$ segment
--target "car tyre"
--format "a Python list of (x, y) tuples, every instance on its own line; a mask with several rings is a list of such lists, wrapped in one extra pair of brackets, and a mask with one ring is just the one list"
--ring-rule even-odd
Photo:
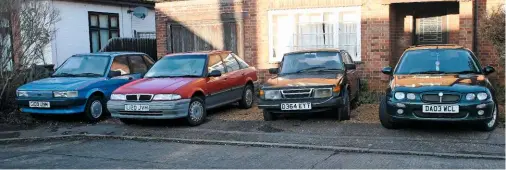
[(275, 115), (271, 112), (265, 111), (264, 109), (263, 113), (264, 121), (272, 121), (276, 120), (276, 115)]
[(492, 113), (492, 118), (481, 122), (477, 125), (477, 129), (481, 131), (493, 131), (496, 127), (498, 123), (497, 124), (498, 116), (498, 108), (496, 104)]
[(343, 94), (343, 105), (340, 109), (338, 113), (338, 119), (339, 121), (348, 120), (350, 119), (351, 109), (350, 98), (348, 90), (345, 90)]
[(207, 114), (204, 101), (201, 97), (192, 97), (192, 98), (189, 105), (188, 112), (188, 116), (186, 117), (187, 121), (187, 123), (191, 126), (197, 126), (201, 124), (205, 121), (206, 115)]
[(393, 121), (391, 116), (387, 113), (387, 109), (386, 96), (383, 96), (381, 99), (379, 110), (379, 117), (381, 125), (385, 128), (390, 129), (398, 129), (399, 127), (399, 125), (395, 122)]
[(84, 117), (88, 122), (93, 123), (100, 121), (106, 113), (107, 111), (105, 104), (106, 103), (104, 98), (100, 96), (94, 95), (89, 98), (86, 104), (84, 115)]
[(239, 104), (240, 108), (247, 109), (251, 108), (253, 104), (254, 98), (253, 90), (253, 86), (248, 84), (248, 85), (245, 86), (243, 91), (242, 98), (239, 102)]

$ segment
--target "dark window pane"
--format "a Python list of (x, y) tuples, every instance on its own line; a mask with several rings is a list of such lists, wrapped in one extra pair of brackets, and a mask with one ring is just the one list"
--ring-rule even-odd
[(98, 16), (96, 15), (90, 15), (90, 25), (95, 27), (98, 26)]
[(118, 17), (114, 16), (111, 16), (110, 19), (112, 29), (113, 28), (117, 28), (118, 26), (119, 21), (118, 23)]
[(283, 74), (289, 74), (304, 71), (330, 70), (343, 70), (343, 65), (341, 59), (340, 52), (308, 52), (306, 53), (294, 53), (285, 55), (283, 60), (280, 73)]
[(149, 69), (150, 68), (152, 67), (154, 63), (151, 58), (147, 56), (142, 56), (144, 57), (144, 61), (145, 61)]
[(132, 73), (146, 73), (147, 71), (147, 67), (145, 63), (144, 62), (143, 58), (140, 56), (130, 56), (130, 65), (132, 69)]
[(98, 31), (92, 31), (91, 34), (91, 40), (92, 52), (96, 52), (100, 49), (99, 42), (99, 36)]
[(115, 57), (111, 66), (111, 70), (114, 71), (120, 71), (122, 76), (123, 75), (130, 74), (130, 70), (128, 64), (127, 57), (125, 56), (118, 56), (120, 57)]
[(100, 28), (108, 28), (109, 26), (108, 15), (99, 15), (99, 22)]

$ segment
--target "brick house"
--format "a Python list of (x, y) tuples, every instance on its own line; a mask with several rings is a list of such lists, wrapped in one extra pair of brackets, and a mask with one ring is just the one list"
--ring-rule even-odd
[(170, 53), (214, 49), (225, 49), (234, 51), (244, 58), (249, 63), (260, 70), (260, 77), (269, 76), (265, 70), (272, 67), (279, 61), (283, 53), (299, 49), (334, 47), (347, 50), (359, 64), (359, 70), (363, 78), (367, 80), (370, 88), (374, 90), (382, 90), (388, 83), (388, 77), (380, 73), (382, 67), (396, 64), (404, 49), (412, 45), (421, 44), (458, 44), (473, 50), (477, 54), (483, 65), (491, 65), (497, 68), (498, 72), (490, 76), (494, 80), (504, 85), (504, 65), (499, 64), (497, 55), (490, 42), (478, 36), (480, 19), (486, 16), (487, 12), (500, 6), (503, 0), (189, 0), (187, 1), (160, 1), (155, 5), (156, 17), (157, 43), (158, 57)]

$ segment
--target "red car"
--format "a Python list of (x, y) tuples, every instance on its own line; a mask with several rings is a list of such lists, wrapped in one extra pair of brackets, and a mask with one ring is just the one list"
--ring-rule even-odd
[(144, 76), (144, 78), (124, 85), (114, 91), (107, 105), (112, 117), (120, 118), (123, 123), (132, 123), (132, 119), (165, 119), (186, 118), (189, 124), (193, 126), (201, 124), (205, 120), (206, 114), (206, 110), (232, 103), (238, 102), (242, 108), (251, 108), (254, 98), (253, 90), (257, 80), (256, 69), (250, 66), (235, 54), (228, 51), (213, 51), (209, 52), (187, 53), (167, 55), (155, 63), (151, 69)]

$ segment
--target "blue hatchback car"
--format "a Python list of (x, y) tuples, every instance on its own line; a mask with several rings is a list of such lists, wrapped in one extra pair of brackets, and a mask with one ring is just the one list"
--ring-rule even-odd
[(133, 80), (140, 79), (149, 69), (155, 62), (144, 53), (128, 52), (100, 52), (102, 53), (81, 54), (70, 57), (60, 66), (59, 66), (51, 77), (31, 82), (22, 86), (17, 89), (17, 102), (22, 112), (34, 114), (82, 114), (87, 121), (94, 122), (100, 120), (107, 112), (106, 102), (109, 100), (111, 93), (117, 88)]

